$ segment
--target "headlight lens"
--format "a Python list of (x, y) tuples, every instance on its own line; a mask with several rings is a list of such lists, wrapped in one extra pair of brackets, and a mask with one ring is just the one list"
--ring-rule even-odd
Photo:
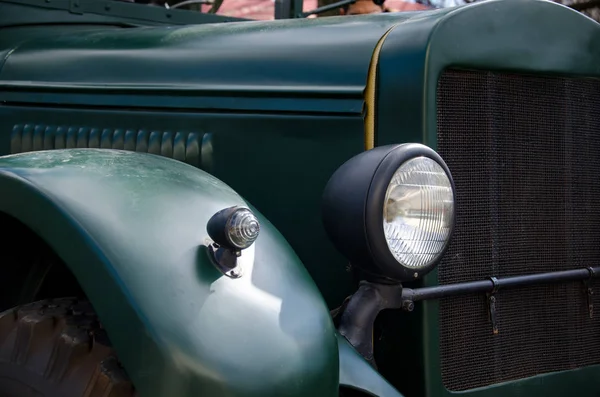
[(428, 265), (436, 259), (443, 250), (450, 236), (454, 212), (454, 205), (452, 185), (448, 176), (442, 167), (435, 161), (427, 157), (417, 157), (404, 162), (395, 172), (387, 189), (384, 204), (383, 228), (387, 244), (393, 256), (402, 265), (410, 268), (419, 269)]

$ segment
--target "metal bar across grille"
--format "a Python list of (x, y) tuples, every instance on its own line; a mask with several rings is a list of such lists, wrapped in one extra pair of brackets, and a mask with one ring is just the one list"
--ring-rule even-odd
[[(491, 276), (504, 277), (583, 268), (600, 263), (600, 80), (545, 77), (475, 71), (450, 70), (443, 73), (438, 84), (437, 99), (438, 150), (450, 168), (456, 184), (456, 228), (449, 248), (438, 268), (438, 278), (441, 285), (485, 279)], [(439, 311), (440, 354), (443, 383), (450, 390), (459, 391), (548, 372), (567, 370), (600, 363), (600, 311), (590, 320), (586, 293), (580, 281), (501, 291), (497, 294), (496, 307), (499, 333), (494, 335), (490, 326), (485, 295), (477, 294), (440, 299)], [(600, 283), (596, 280), (590, 285), (595, 289), (594, 304), (600, 306)]]

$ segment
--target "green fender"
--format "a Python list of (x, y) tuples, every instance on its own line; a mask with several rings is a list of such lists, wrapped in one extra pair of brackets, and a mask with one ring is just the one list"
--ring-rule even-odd
[(0, 210), (20, 220), (43, 238), (69, 266), (95, 307), (126, 369), (142, 396), (279, 396), (314, 396), (333, 397), (338, 395), (339, 361), (336, 333), (322, 296), (288, 243), (262, 215), (256, 213), (261, 225), (261, 233), (255, 244), (244, 252), (241, 258), (244, 275), (238, 279), (226, 278), (210, 263), (206, 250), (206, 224), (211, 215), (225, 207), (248, 204), (228, 186), (206, 173), (184, 163), (158, 156), (132, 152), (89, 149), (73, 149), (38, 152), (0, 157)]

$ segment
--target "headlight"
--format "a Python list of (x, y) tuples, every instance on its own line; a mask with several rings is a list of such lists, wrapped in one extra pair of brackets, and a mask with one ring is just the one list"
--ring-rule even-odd
[(401, 281), (405, 281), (423, 276), (434, 268), (447, 247), (454, 224), (454, 185), (447, 166), (436, 152), (426, 146), (418, 144), (404, 144), (381, 147), (357, 155), (344, 164), (334, 173), (325, 189), (323, 204), (323, 220), (327, 233), (336, 246), (354, 265), (375, 276), (383, 276)]

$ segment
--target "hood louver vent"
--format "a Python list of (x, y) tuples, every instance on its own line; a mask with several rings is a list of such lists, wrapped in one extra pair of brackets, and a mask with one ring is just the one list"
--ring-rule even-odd
[(209, 135), (196, 132), (175, 132), (138, 129), (126, 129), (94, 128), (75, 126), (52, 126), (40, 124), (18, 124), (13, 127), (11, 138), (11, 154), (33, 151), (78, 148), (94, 148), (126, 150), (160, 155), (184, 162), (203, 169), (203, 157), (208, 155), (207, 150)]

